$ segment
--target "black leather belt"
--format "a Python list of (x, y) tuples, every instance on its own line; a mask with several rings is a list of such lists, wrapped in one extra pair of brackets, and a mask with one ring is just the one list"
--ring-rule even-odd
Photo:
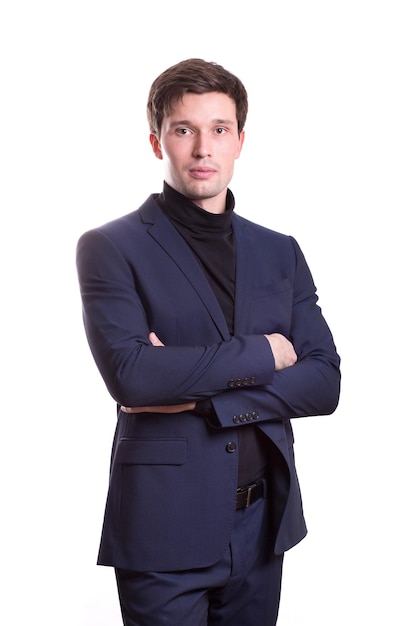
[(260, 480), (244, 487), (237, 489), (236, 500), (236, 510), (237, 510), (249, 507), (253, 503), (264, 496), (265, 491), (264, 484), (264, 480)]

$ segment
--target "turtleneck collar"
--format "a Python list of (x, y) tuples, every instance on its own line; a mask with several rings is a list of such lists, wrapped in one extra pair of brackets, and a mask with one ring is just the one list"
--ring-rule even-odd
[(230, 230), (235, 201), (232, 193), (228, 188), (226, 198), (226, 209), (224, 213), (216, 214), (211, 213), (203, 209), (164, 182), (162, 193), (156, 198), (158, 203), (170, 219), (175, 222), (183, 228), (193, 232), (205, 232), (208, 236), (208, 233), (224, 233)]

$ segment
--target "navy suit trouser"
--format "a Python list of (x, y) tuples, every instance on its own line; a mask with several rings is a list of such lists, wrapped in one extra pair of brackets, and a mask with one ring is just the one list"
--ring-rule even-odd
[(187, 571), (169, 572), (137, 572), (115, 569), (124, 626), (276, 626), (280, 598), (283, 555), (273, 555), (273, 537), (270, 525), (270, 515), (268, 497), (255, 501), (247, 508), (236, 511), (230, 545), (220, 561), (211, 567)]

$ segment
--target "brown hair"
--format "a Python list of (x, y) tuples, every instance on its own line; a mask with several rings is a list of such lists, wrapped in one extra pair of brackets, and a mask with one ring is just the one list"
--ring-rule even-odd
[(147, 105), (147, 114), (150, 131), (159, 137), (163, 118), (171, 114), (173, 103), (182, 98), (184, 94), (189, 93), (202, 94), (210, 92), (219, 92), (227, 95), (235, 101), (239, 135), (244, 127), (248, 109), (248, 101), (246, 89), (239, 79), (221, 66), (213, 62), (209, 62), (196, 58), (192, 58), (178, 63), (167, 69), (156, 78), (150, 88)]

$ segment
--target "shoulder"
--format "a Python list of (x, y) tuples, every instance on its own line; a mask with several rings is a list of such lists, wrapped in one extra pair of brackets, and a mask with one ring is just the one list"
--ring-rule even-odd
[(255, 262), (273, 265), (277, 264), (287, 267), (289, 272), (295, 271), (296, 267), (301, 267), (306, 265), (306, 261), (302, 250), (297, 240), (294, 236), (282, 233), (254, 222), (235, 214), (233, 217), (233, 227), (236, 239), (237, 246), (242, 250), (246, 250), (250, 249)]
[(91, 231), (96, 231), (109, 234), (127, 230), (132, 228), (138, 228), (140, 225), (148, 222), (153, 223), (162, 212), (155, 199), (156, 194), (148, 197), (142, 205), (137, 209), (91, 229)]
[(90, 229), (82, 234), (79, 239), (79, 243), (84, 240), (99, 239), (107, 239), (111, 241), (116, 245), (120, 242), (126, 242), (133, 238), (137, 238), (141, 232), (145, 233), (148, 229), (148, 226), (161, 218), (163, 219), (163, 214), (155, 199), (156, 194), (148, 197), (146, 201), (137, 209), (105, 223)]
[(279, 232), (267, 227), (254, 222), (237, 214), (234, 214), (233, 219), (233, 228), (237, 236), (251, 238), (265, 243), (266, 244), (270, 243), (275, 246), (278, 244), (285, 247), (292, 248), (296, 243), (294, 238), (290, 235)]

